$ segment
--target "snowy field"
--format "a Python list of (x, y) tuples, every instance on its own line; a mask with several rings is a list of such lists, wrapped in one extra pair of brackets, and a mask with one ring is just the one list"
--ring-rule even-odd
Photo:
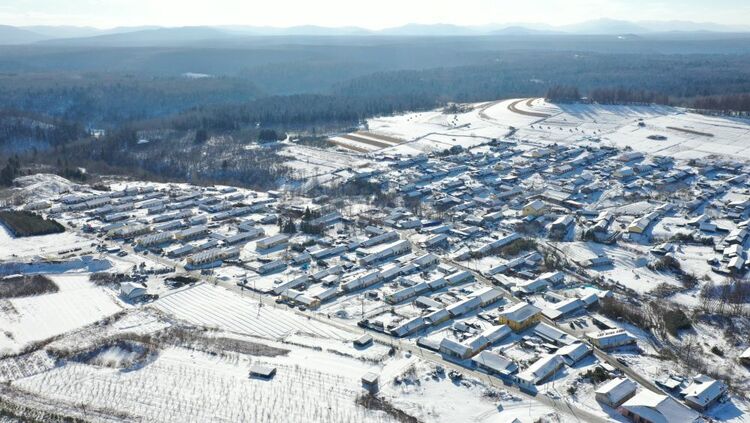
[(191, 288), (163, 296), (154, 303), (154, 307), (193, 324), (220, 329), (236, 333), (256, 336), (272, 339), (279, 339), (296, 332), (302, 332), (332, 339), (346, 339), (348, 334), (297, 314), (291, 311), (260, 303), (252, 299), (249, 294), (242, 296), (222, 288), (206, 284), (202, 284)]
[(88, 275), (73, 274), (51, 276), (52, 280), (59, 286), (59, 292), (30, 297), (0, 300), (0, 355), (17, 351), (31, 343), (53, 337), (87, 325), (118, 312), (122, 307), (112, 291), (94, 285), (88, 281)]
[(7, 229), (4, 225), (0, 224), (0, 260), (11, 260), (30, 259), (34, 257), (41, 257), (56, 254), (62, 251), (68, 251), (77, 248), (86, 248), (90, 247), (91, 241), (84, 238), (71, 232), (38, 236), (16, 238), (10, 235)]
[(393, 420), (383, 413), (370, 411), (355, 405), (355, 399), (359, 391), (359, 377), (367, 368), (354, 360), (329, 357), (327, 361), (308, 356), (297, 357), (293, 354), (285, 360), (258, 358), (258, 362), (271, 363), (277, 367), (277, 374), (271, 381), (248, 378), (248, 367), (256, 359), (243, 356), (226, 358), (178, 348), (170, 348), (159, 353), (157, 358), (143, 367), (130, 371), (97, 367), (79, 363), (69, 363), (53, 370), (16, 381), (13, 386), (48, 398), (62, 409), (84, 403), (92, 409), (119, 415), (125, 420), (175, 422), (198, 421), (231, 422), (246, 421), (251, 422), (308, 421), (343, 422), (387, 422)]
[[(406, 143), (383, 150), (410, 155), (449, 148), (454, 145), (467, 147), (507, 136), (510, 127), (517, 128), (514, 139), (534, 143), (590, 144), (595, 143), (623, 148), (628, 147), (650, 154), (670, 156), (680, 159), (688, 159), (712, 156), (725, 156), (743, 160), (750, 160), (750, 146), (745, 142), (750, 134), (750, 121), (745, 119), (705, 116), (688, 112), (683, 109), (664, 106), (625, 106), (582, 104), (550, 104), (541, 99), (513, 99), (487, 103), (470, 104), (471, 110), (457, 114), (445, 113), (440, 110), (369, 119), (367, 123), (370, 132), (405, 139)], [(648, 139), (653, 135), (666, 136), (664, 140)]]

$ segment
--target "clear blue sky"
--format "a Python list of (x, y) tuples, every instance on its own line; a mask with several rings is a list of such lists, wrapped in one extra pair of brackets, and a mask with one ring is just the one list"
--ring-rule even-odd
[(684, 20), (735, 25), (750, 25), (750, 0), (457, 0), (264, 0), (21, 0), (0, 0), (0, 24), (17, 25), (78, 25), (102, 27), (148, 25), (176, 26), (233, 24), (241, 25), (293, 26), (307, 24), (329, 26), (358, 26), (376, 29), (410, 23), (448, 23), (462, 25), (480, 25), (490, 23), (516, 23), (523, 22), (559, 25), (606, 17), (627, 20)]

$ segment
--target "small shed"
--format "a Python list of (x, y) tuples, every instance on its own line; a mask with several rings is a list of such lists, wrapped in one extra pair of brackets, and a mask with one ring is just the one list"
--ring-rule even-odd
[(276, 367), (268, 365), (260, 364), (254, 364), (250, 369), (250, 377), (253, 378), (265, 379), (267, 380), (271, 379), (275, 376), (276, 372)]
[(354, 347), (361, 348), (367, 347), (373, 343), (373, 338), (370, 334), (365, 334), (360, 337), (356, 339), (353, 341)]
[(142, 286), (138, 284), (131, 282), (125, 282), (120, 284), (120, 293), (123, 298), (127, 300), (132, 301), (136, 300), (142, 297), (147, 293), (146, 289)]
[(377, 393), (379, 390), (379, 375), (373, 372), (369, 372), (363, 375), (361, 379), (362, 387), (369, 392), (373, 394)]

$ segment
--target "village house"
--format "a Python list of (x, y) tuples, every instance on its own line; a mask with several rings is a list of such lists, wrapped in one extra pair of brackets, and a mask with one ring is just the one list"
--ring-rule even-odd
[(622, 377), (612, 379), (601, 385), (595, 392), (595, 398), (600, 402), (614, 408), (619, 407), (624, 402), (631, 398), (635, 395), (637, 388), (637, 384), (629, 379)]
[(471, 356), (472, 351), (470, 347), (460, 342), (453, 340), (449, 338), (444, 338), (440, 341), (439, 348), (439, 352), (444, 355), (450, 357), (458, 359), (465, 359)]
[(564, 346), (557, 350), (556, 354), (560, 356), (563, 360), (567, 366), (572, 367), (573, 366), (591, 353), (592, 349), (588, 345), (579, 342)]
[(693, 378), (692, 383), (685, 388), (681, 392), (687, 405), (692, 408), (700, 412), (704, 412), (713, 405), (717, 403), (720, 398), (727, 392), (727, 386), (720, 381), (716, 380), (704, 375)]
[(547, 204), (543, 201), (537, 199), (530, 202), (523, 206), (521, 213), (524, 216), (541, 216), (546, 212), (547, 208)]
[(284, 234), (279, 234), (259, 240), (256, 243), (256, 249), (261, 250), (265, 250), (273, 248), (282, 245), (286, 244), (289, 240), (289, 236)]
[(668, 423), (692, 423), (697, 421), (700, 416), (698, 413), (683, 405), (671, 397), (663, 394), (658, 394), (648, 390), (643, 390), (622, 404), (619, 408), (620, 413), (629, 418), (635, 423), (657, 423), (661, 422)]
[(498, 319), (498, 324), (507, 324), (513, 331), (518, 332), (523, 330), (539, 322), (542, 310), (535, 306), (525, 302), (520, 302), (500, 312)]
[(147, 294), (146, 288), (141, 285), (131, 282), (124, 282), (120, 284), (120, 294), (122, 298), (128, 301), (136, 301), (138, 300)]
[(604, 350), (614, 348), (625, 345), (636, 343), (636, 338), (631, 335), (623, 329), (611, 329), (598, 332), (587, 333), (586, 337), (590, 340), (592, 344), (599, 348)]
[(273, 378), (276, 374), (276, 367), (268, 365), (260, 364), (254, 364), (250, 369), (250, 377), (253, 378), (269, 380)]
[(502, 378), (506, 378), (518, 372), (518, 365), (508, 358), (491, 351), (486, 350), (480, 352), (471, 359), (474, 365), (490, 374), (496, 375)]
[(518, 375), (519, 382), (528, 386), (538, 385), (551, 378), (564, 364), (563, 358), (555, 354), (550, 354), (541, 357)]

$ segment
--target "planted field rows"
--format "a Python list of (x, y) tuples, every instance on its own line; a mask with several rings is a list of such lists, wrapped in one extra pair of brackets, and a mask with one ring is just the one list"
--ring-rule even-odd
[(208, 327), (214, 327), (240, 334), (244, 334), (279, 340), (292, 333), (299, 332), (336, 339), (346, 339), (345, 334), (327, 326), (297, 315), (290, 311), (268, 306), (262, 306), (252, 299), (240, 296), (221, 288), (204, 284), (160, 298), (154, 306), (181, 319), (197, 325)]
[(354, 421), (371, 422), (392, 421), (387, 416), (358, 407), (354, 403), (358, 388), (355, 380), (335, 376), (302, 366), (278, 365), (278, 374), (270, 381), (247, 378), (246, 364), (178, 349), (171, 349), (161, 352), (155, 361), (137, 371), (122, 371), (73, 363), (15, 382), (15, 386), (69, 405), (86, 404), (93, 409), (107, 409), (137, 421), (184, 422), (189, 421), (240, 422), (318, 421), (335, 422), (349, 422)]
[(358, 152), (367, 152), (396, 146), (406, 142), (396, 138), (364, 131), (358, 131), (356, 132), (347, 134), (331, 138), (331, 142), (339, 146)]

